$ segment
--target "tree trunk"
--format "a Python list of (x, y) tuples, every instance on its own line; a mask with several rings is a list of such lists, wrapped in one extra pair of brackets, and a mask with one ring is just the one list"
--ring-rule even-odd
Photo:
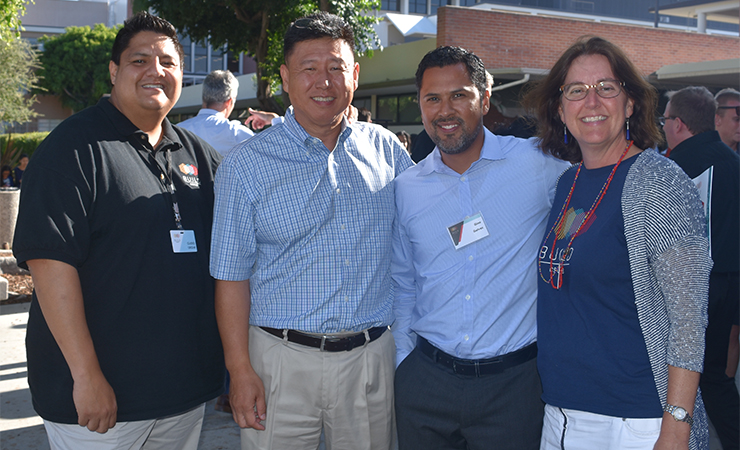
[(261, 30), (255, 54), (255, 59), (257, 63), (256, 76), (257, 74), (257, 97), (261, 110), (275, 112), (284, 116), (284, 108), (282, 108), (272, 95), (269, 82), (263, 76), (263, 71), (262, 64), (265, 62), (268, 50), (268, 38), (267, 31), (269, 23), (269, 14), (263, 12), (262, 19)]

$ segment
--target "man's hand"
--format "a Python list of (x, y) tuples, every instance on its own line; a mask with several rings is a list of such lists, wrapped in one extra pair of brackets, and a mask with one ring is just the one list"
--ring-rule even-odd
[(91, 378), (74, 382), (73, 395), (74, 404), (77, 411), (79, 425), (85, 426), (91, 431), (95, 431), (99, 433), (105, 433), (109, 429), (114, 427), (117, 417), (117, 404), (114, 391), (101, 372)]
[(251, 125), (252, 128), (256, 130), (261, 130), (266, 126), (271, 124), (272, 119), (279, 117), (279, 115), (273, 112), (261, 111), (250, 108), (248, 109), (250, 116), (245, 120), (244, 125), (248, 127)]
[(262, 422), (266, 419), (266, 409), (265, 394), (263, 384), (260, 378), (253, 370), (250, 369), (242, 374), (235, 374), (231, 372), (229, 400), (231, 405), (233, 418), (240, 428), (253, 428), (257, 430), (264, 430), (265, 427)]

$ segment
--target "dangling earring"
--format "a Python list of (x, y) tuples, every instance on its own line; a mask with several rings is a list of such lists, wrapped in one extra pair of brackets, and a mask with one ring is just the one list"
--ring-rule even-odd
[(564, 126), (564, 144), (568, 144), (567, 128), (568, 127)]
[(629, 116), (626, 120), (626, 140), (630, 140), (629, 120)]

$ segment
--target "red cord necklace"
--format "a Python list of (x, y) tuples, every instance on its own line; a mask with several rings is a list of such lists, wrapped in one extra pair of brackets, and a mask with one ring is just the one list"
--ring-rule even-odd
[(580, 171), (583, 166), (583, 162), (580, 163), (565, 203), (561, 209), (559, 214), (552, 227), (544, 239), (545, 243), (550, 235), (555, 229), (555, 234), (549, 257), (550, 264), (549, 269), (550, 280), (546, 280), (542, 272), (541, 259), (538, 265), (539, 274), (543, 281), (547, 282), (555, 289), (561, 289), (563, 281), (564, 264), (571, 251), (572, 244), (575, 238), (583, 227), (594, 213), (607, 191), (617, 169), (633, 144), (633, 140), (629, 142), (607, 179), (596, 198), (575, 232), (571, 234), (571, 237), (566, 247), (557, 261), (558, 269), (554, 271), (555, 261), (554, 255), (556, 243), (565, 223), (566, 219), (564, 215), (569, 205)]

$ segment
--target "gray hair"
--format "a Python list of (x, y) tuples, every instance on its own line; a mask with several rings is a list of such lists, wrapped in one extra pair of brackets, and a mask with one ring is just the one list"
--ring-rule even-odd
[(235, 76), (228, 70), (215, 70), (205, 78), (202, 89), (202, 102), (207, 106), (225, 102), (236, 97), (238, 91), (239, 83)]

